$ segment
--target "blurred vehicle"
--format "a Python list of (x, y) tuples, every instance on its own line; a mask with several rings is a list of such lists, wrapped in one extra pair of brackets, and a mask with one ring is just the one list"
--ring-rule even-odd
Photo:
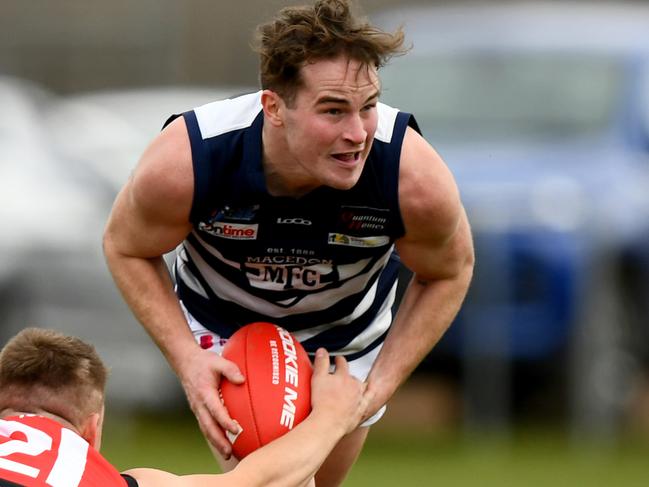
[(177, 406), (185, 399), (182, 389), (157, 348), (134, 318), (115, 287), (104, 261), (101, 246), (103, 230), (112, 202), (145, 148), (170, 114), (188, 109), (226, 95), (225, 91), (203, 88), (160, 88), (58, 96), (22, 79), (0, 78), (0, 103), (4, 109), (0, 121), (0, 227), (0, 343), (4, 342), (22, 327), (29, 325), (50, 327), (80, 336), (94, 343), (114, 372), (108, 386), (109, 401), (116, 406), (164, 409)]
[[(462, 356), (465, 379), (483, 394), (483, 410), (486, 395), (500, 394), (501, 414), (509, 407), (506, 387), (498, 383), (514, 379), (507, 363), (545, 363), (569, 378), (563, 386), (571, 386), (573, 413), (587, 423), (610, 425), (621, 412), (634, 367), (631, 323), (623, 318), (623, 302), (618, 279), (622, 269), (633, 269), (649, 279), (647, 253), (637, 251), (649, 244), (649, 5), (514, 2), (450, 7), (404, 7), (378, 14), (372, 20), (391, 30), (402, 24), (413, 51), (382, 68), (382, 101), (414, 113), (427, 140), (439, 151), (456, 177), (473, 228), (477, 255), (476, 272), (472, 288), (460, 315), (432, 356)], [(528, 383), (527, 387), (538, 397), (549, 390)]]
[(73, 165), (78, 173), (86, 175), (103, 186), (111, 204), (147, 146), (160, 131), (168, 117), (212, 101), (233, 96), (246, 90), (241, 88), (177, 87), (172, 86), (99, 91), (75, 94), (61, 98), (46, 117), (53, 146), (61, 158)]
[(101, 210), (92, 196), (93, 188), (77, 184), (73, 175), (67, 172), (53, 155), (47, 140), (47, 132), (41, 120), (53, 102), (54, 96), (41, 88), (24, 80), (2, 77), (0, 81), (0, 103), (3, 108), (0, 126), (0, 253), (0, 314), (2, 320), (2, 335), (9, 331), (11, 323), (20, 321), (22, 326), (36, 318), (33, 304), (46, 289), (68, 295), (65, 299), (74, 300), (76, 289), (59, 287), (62, 275), (51, 268), (78, 251), (76, 262), (84, 262), (92, 244), (93, 235), (101, 228)]
[[(27, 326), (51, 327), (92, 341), (116, 373), (109, 383), (107, 392), (111, 402), (118, 406), (168, 407), (177, 404), (182, 393), (164, 360), (131, 315), (112, 282), (103, 259), (101, 248), (101, 237), (110, 205), (100, 180), (81, 171), (71, 161), (61, 158), (53, 146), (50, 123), (65, 123), (49, 119), (60, 104), (59, 97), (26, 80), (4, 77), (0, 81), (0, 100), (3, 110), (0, 120), (0, 263), (0, 344), (4, 342), (19, 330)], [(79, 129), (73, 139), (84, 140), (84, 131)]]

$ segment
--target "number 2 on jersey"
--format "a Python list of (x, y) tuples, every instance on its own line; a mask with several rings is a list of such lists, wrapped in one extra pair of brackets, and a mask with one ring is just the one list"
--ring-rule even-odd
[[(33, 478), (37, 478), (40, 473), (40, 468), (4, 458), (13, 454), (22, 454), (34, 457), (38, 456), (52, 449), (53, 441), (52, 437), (40, 430), (16, 421), (6, 420), (0, 420), (0, 433), (7, 437), (19, 431), (25, 435), (27, 441), (12, 439), (0, 444), (0, 468)], [(54, 487), (77, 487), (84, 470), (88, 444), (69, 430), (62, 428), (61, 433), (61, 440), (56, 457), (47, 478), (46, 483)]]

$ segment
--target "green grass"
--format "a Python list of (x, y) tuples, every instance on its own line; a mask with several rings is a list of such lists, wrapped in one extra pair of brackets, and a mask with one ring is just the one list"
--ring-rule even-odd
[(120, 470), (136, 467), (154, 467), (180, 474), (218, 472), (218, 467), (193, 417), (187, 414), (155, 415), (140, 414), (136, 415), (108, 414), (106, 418), (102, 443), (102, 454)]
[(465, 437), (434, 438), (410, 434), (399, 436), (390, 435), (376, 436), (367, 445), (359, 461), (350, 475), (347, 485), (356, 487), (399, 486), (487, 486), (546, 487), (605, 486), (628, 487), (649, 485), (649, 445), (630, 441), (616, 447), (586, 443), (575, 444), (557, 432), (539, 432), (527, 431), (511, 439), (495, 438), (470, 439)]
[[(637, 487), (649, 485), (649, 440), (645, 438), (624, 438), (613, 444), (571, 441), (557, 429), (528, 428), (506, 437), (491, 436), (471, 437), (457, 433), (442, 434), (409, 432), (373, 431), (362, 454), (345, 484), (349, 487), (426, 487), (430, 486), (459, 487), (471, 486), (562, 487), (592, 486)], [(218, 469), (193, 418), (186, 415), (142, 415), (134, 416), (114, 415), (107, 418), (102, 451), (106, 457), (120, 469), (138, 466), (150, 466), (179, 473), (214, 472)]]

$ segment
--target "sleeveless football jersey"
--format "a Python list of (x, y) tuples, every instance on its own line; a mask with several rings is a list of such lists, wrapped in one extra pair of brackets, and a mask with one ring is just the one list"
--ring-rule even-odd
[(298, 199), (272, 196), (267, 191), (262, 165), (262, 136), (263, 118), (259, 92), (208, 104), (183, 114), (188, 130), (192, 153), (195, 187), (191, 218), (194, 229), (177, 250), (175, 273), (178, 295), (190, 314), (207, 328), (226, 338), (242, 325), (254, 321), (271, 321), (293, 332), (310, 353), (320, 346), (345, 354), (351, 359), (381, 344), (391, 322), (391, 307), (395, 298), (399, 260), (394, 250), (394, 240), (405, 234), (398, 203), (398, 179), (401, 147), (407, 125), (419, 130), (412, 116), (378, 103), (378, 126), (373, 144), (359, 181), (349, 191), (322, 186)]
[(116, 469), (82, 438), (78, 434), (49, 418), (33, 415), (20, 415), (0, 419), (0, 478), (27, 487), (126, 487), (127, 483)]

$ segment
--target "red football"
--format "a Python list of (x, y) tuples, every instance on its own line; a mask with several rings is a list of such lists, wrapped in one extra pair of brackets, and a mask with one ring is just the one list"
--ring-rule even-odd
[(223, 379), (221, 385), (221, 395), (231, 417), (237, 421), (243, 430), (238, 436), (229, 435), (235, 457), (241, 459), (256, 449), (289, 431), (306, 417), (310, 411), (310, 392), (312, 367), (307, 354), (299, 342), (287, 331), (273, 324), (259, 322), (247, 325), (236, 331), (227, 342), (223, 350), (223, 357), (237, 364), (246, 379), (243, 384), (237, 385)]

